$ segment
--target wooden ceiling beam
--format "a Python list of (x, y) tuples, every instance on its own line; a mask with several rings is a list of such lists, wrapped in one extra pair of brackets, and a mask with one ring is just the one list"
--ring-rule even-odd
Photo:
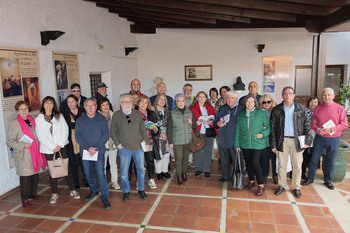
[(131, 33), (149, 34), (155, 34), (156, 32), (156, 28), (144, 26), (145, 25), (141, 25), (135, 24), (137, 25), (130, 25), (130, 29)]
[(274, 1), (283, 2), (296, 3), (300, 4), (313, 5), (326, 6), (341, 7), (345, 5), (350, 3), (350, 1), (348, 0), (276, 0)]
[[(279, 21), (292, 22), (296, 22), (296, 16), (292, 14), (281, 13), (275, 12), (270, 12), (255, 10), (234, 8), (232, 7), (216, 6), (207, 4), (193, 3), (175, 0), (169, 0), (165, 1), (161, 0), (123, 0), (123, 2), (130, 3), (137, 3), (149, 5), (160, 6), (178, 9), (195, 11), (204, 12), (227, 15), (262, 19)], [(102, 1), (106, 1), (111, 2), (111, 0), (99, 0)]]
[(334, 27), (347, 22), (350, 20), (350, 4), (344, 6), (335, 12), (321, 19), (320, 24), (320, 30), (321, 32), (325, 31), (330, 28)]
[(229, 0), (184, 0), (190, 2), (210, 4), (223, 6), (227, 6), (248, 9), (253, 9), (258, 10), (288, 13), (306, 15), (311, 15), (324, 16), (336, 11), (339, 7), (329, 7), (313, 5), (308, 5), (297, 3), (278, 2), (272, 1), (250, 0), (233, 0), (235, 1)]

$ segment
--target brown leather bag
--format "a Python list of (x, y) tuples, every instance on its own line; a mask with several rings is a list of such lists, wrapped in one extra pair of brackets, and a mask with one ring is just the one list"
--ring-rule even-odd
[(196, 152), (203, 148), (206, 144), (206, 140), (204, 136), (200, 134), (200, 133), (197, 126), (195, 132), (192, 131), (192, 136), (189, 148), (189, 151), (194, 153), (195, 152)]

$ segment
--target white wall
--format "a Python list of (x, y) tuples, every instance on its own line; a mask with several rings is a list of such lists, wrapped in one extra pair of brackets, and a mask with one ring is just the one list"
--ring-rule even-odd
[[(125, 57), (124, 47), (134, 47), (136, 43), (136, 36), (130, 33), (129, 22), (102, 8), (97, 8), (95, 4), (78, 0), (32, 0), (28, 1), (18, 0), (0, 0), (0, 46), (19, 48), (30, 48), (39, 50), (40, 84), (41, 99), (48, 95), (55, 96), (54, 73), (52, 57), (52, 51), (57, 51), (78, 53), (80, 80), (83, 95), (90, 96), (89, 73), (97, 72), (104, 73), (104, 78), (109, 78), (109, 90), (112, 94), (112, 104), (118, 106), (118, 94), (129, 89), (129, 81), (137, 76), (137, 61), (135, 53)], [(18, 185), (19, 181), (14, 169), (9, 169), (5, 140), (5, 134), (2, 107), (0, 113), (0, 169), (1, 173), (0, 180), (0, 195)], [(40, 31), (45, 30), (58, 30), (66, 32), (63, 36), (45, 46), (41, 46)], [(105, 49), (101, 50), (96, 49), (98, 44), (102, 44)]]

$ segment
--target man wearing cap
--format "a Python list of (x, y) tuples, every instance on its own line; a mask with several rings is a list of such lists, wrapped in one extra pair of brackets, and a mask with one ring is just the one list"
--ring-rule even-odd
[(143, 95), (140, 90), (141, 86), (141, 84), (139, 80), (137, 79), (133, 79), (131, 82), (131, 89), (129, 93), (130, 95), (133, 92), (137, 93), (139, 96), (143, 96)]
[[(152, 106), (153, 104), (156, 99), (159, 93), (160, 94), (165, 94), (167, 89), (166, 88), (166, 84), (162, 82), (157, 85), (157, 95), (151, 96), (150, 98), (150, 102)], [(174, 101), (173, 98), (167, 95), (166, 96), (168, 104), (168, 108), (169, 110), (173, 110), (175, 107)]]
[[(71, 86), (71, 94), (75, 95), (78, 99), (78, 107), (80, 107), (85, 113), (84, 105), (84, 101), (88, 98), (86, 97), (81, 95), (81, 89), (79, 84), (77, 83), (73, 83)], [(60, 112), (63, 113), (67, 110), (69, 109), (67, 103), (67, 99), (66, 99), (62, 101), (59, 108)]]
[[(107, 98), (107, 85), (103, 82), (101, 83), (99, 83), (97, 88), (97, 92), (95, 98), (98, 102), (98, 100), (103, 98)], [(113, 111), (113, 108), (111, 102), (110, 105), (110, 110)]]

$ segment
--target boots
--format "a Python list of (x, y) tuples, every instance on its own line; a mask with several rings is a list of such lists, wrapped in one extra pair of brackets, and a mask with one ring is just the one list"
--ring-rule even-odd
[(184, 181), (188, 181), (187, 174), (186, 173), (182, 173), (182, 180)]
[(183, 183), (182, 177), (181, 176), (177, 176), (177, 181), (178, 185), (182, 185)]

